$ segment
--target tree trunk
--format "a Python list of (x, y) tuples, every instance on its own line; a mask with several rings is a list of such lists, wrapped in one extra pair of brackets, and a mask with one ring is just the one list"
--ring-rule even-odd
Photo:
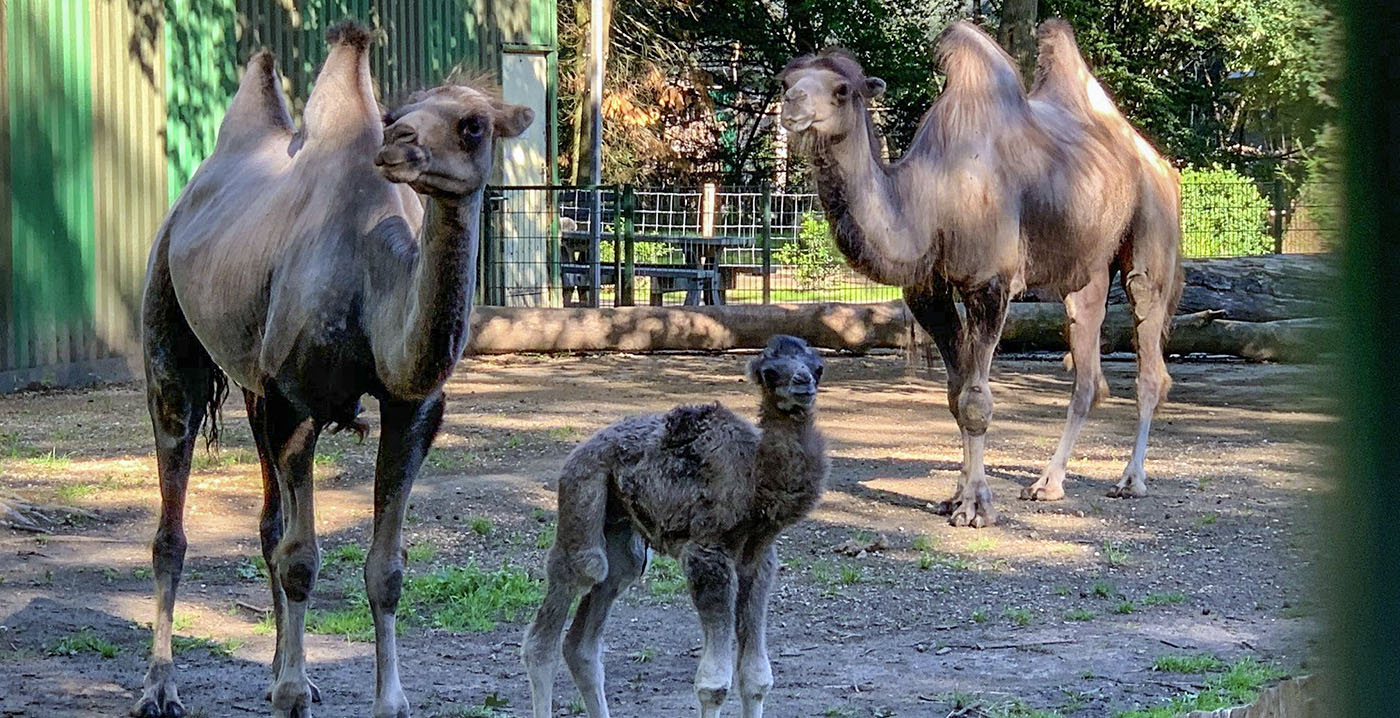
[[(575, 106), (572, 184), (580, 186), (590, 184), (594, 148), (593, 127), (593, 104), (591, 78), (594, 64), (598, 59), (590, 46), (591, 29), (589, 20), (591, 0), (581, 0), (574, 4), (578, 27), (586, 28), (588, 32), (581, 32), (581, 45), (579, 55), (583, 71), (579, 75), (578, 101)], [(595, 0), (603, 3), (602, 12), (604, 22), (601, 61), (606, 69), (611, 41), (611, 29), (614, 4), (613, 0)]]
[[(1330, 255), (1314, 254), (1294, 254), (1218, 259), (1190, 260), (1184, 262), (1185, 286), (1178, 313), (1191, 313), (1210, 310), (1223, 310), (1228, 320), (1260, 322), (1327, 316), (1332, 313), (1328, 301), (1339, 275)], [(1126, 303), (1126, 298), (1120, 285), (1115, 285), (1110, 292), (1109, 305)]]
[(1036, 42), (1035, 31), (1037, 19), (1037, 0), (1003, 0), (997, 35), (997, 41), (1015, 59), (1023, 77), (1023, 82), (1028, 85), (1033, 77), (1036, 53)]

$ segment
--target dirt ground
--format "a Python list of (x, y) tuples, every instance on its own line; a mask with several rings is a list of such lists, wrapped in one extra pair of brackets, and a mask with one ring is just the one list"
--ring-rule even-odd
[[(833, 469), (825, 500), (813, 517), (784, 536), (769, 638), (776, 678), (768, 709), (775, 716), (945, 716), (970, 695), (1002, 716), (1107, 716), (1193, 690), (1201, 678), (1154, 672), (1153, 661), (1164, 654), (1208, 653), (1227, 661), (1252, 655), (1292, 673), (1308, 669), (1316, 628), (1308, 592), (1313, 508), (1327, 488), (1321, 440), (1332, 424), (1326, 403), (1308, 388), (1317, 368), (1213, 362), (1173, 362), (1174, 393), (1159, 415), (1149, 454), (1151, 496), (1137, 501), (1104, 498), (1127, 458), (1134, 426), (1131, 361), (1105, 363), (1114, 397), (1096, 410), (1079, 443), (1065, 501), (1045, 505), (1015, 499), (1046, 463), (1059, 437), (1071, 381), (1056, 360), (999, 358), (993, 379), (998, 411), (988, 442), (988, 465), (1002, 520), (989, 529), (951, 528), (929, 505), (951, 493), (960, 456), (958, 435), (944, 403), (941, 376), (911, 370), (903, 357), (888, 355), (830, 357), (818, 422), (829, 438)], [(148, 546), (158, 500), (148, 420), (139, 385), (0, 397), (0, 490), (35, 502), (83, 508), (46, 536), (13, 532), (0, 535), (0, 672), (0, 715), (121, 716), (139, 694), (153, 613)], [(452, 566), (522, 566), (539, 577), (554, 508), (553, 475), (574, 443), (623, 415), (718, 399), (751, 415), (755, 399), (741, 377), (744, 354), (663, 356), (507, 357), (464, 360), (452, 381), (445, 427), (416, 491), (406, 536), (417, 552), (409, 574)], [(177, 654), (181, 695), (194, 716), (262, 715), (274, 640), (258, 627), (268, 590), (254, 567), (260, 480), (240, 401), (229, 401), (224, 449), (198, 460), (188, 503), (189, 552), (177, 612), (177, 634), (213, 641)], [(526, 715), (529, 690), (517, 655), (526, 617), (518, 614), (483, 633), (411, 627), (399, 641), (404, 685), (418, 716)], [(639, 584), (619, 601), (608, 630), (608, 696), (617, 716), (691, 716), (699, 628), (686, 596)], [(324, 439), (317, 457), (317, 503), (323, 552), (368, 542), (374, 434), (362, 446), (343, 434)], [(367, 716), (373, 692), (373, 645), (332, 635), (312, 635), (307, 642), (311, 676), (325, 694), (316, 716)], [(330, 610), (347, 601), (359, 568), (327, 566), (312, 606)], [(851, 557), (833, 548), (883, 535), (887, 548)], [(560, 715), (569, 715), (575, 691), (562, 670), (556, 688)], [(96, 634), (110, 658), (72, 641)]]

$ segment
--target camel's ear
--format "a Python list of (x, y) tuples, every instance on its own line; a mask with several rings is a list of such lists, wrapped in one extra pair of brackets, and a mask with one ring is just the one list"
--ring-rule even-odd
[(879, 98), (886, 91), (886, 84), (883, 79), (876, 77), (869, 77), (866, 81), (866, 94), (871, 99)]
[(527, 106), (501, 103), (496, 109), (494, 124), (495, 136), (499, 138), (512, 138), (520, 135), (534, 122), (535, 112)]

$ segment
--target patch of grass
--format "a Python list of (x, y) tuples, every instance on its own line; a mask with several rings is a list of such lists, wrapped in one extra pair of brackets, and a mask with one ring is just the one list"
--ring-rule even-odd
[(240, 464), (251, 463), (257, 460), (251, 452), (241, 449), (220, 449), (216, 450), (195, 451), (191, 464), (195, 471), (205, 471), (230, 467)]
[(509, 706), (509, 700), (494, 692), (485, 697), (481, 705), (461, 708), (447, 714), (456, 718), (501, 718), (512, 714), (500, 712)]
[(1090, 592), (1093, 597), (1105, 599), (1111, 598), (1117, 595), (1116, 587), (1111, 583), (1104, 581), (1096, 581), (1091, 587)]
[(1072, 589), (1068, 586), (1061, 585), (1054, 588), (1053, 592), (1056, 596), (1063, 597), (1067, 597), (1071, 595)]
[[(339, 567), (364, 565), (367, 554), (365, 548), (358, 543), (347, 543), (336, 547), (323, 555), (323, 565)], [(262, 566), (262, 570), (266, 571), (265, 562)]]
[(1176, 592), (1156, 592), (1145, 595), (1139, 602), (1145, 606), (1178, 605), (1185, 603), (1187, 598), (1184, 593)]
[(338, 466), (343, 461), (344, 453), (342, 449), (333, 449), (324, 451), (316, 451), (313, 462), (315, 467), (324, 468)]
[(1105, 541), (1103, 545), (1102, 554), (1105, 561), (1111, 566), (1117, 567), (1127, 564), (1130, 558), (1129, 553), (1119, 544), (1109, 541)]
[(586, 707), (581, 697), (576, 696), (568, 703), (568, 709), (571, 715), (582, 715), (586, 712)]
[(535, 539), (535, 546), (539, 549), (548, 549), (553, 545), (556, 534), (556, 526), (552, 523), (542, 529)]
[(971, 615), (972, 621), (979, 624), (984, 623), (988, 620), (988, 615), (986, 611), (982, 609), (977, 609)]
[(85, 627), (60, 639), (47, 648), (47, 653), (51, 656), (68, 656), (73, 657), (88, 654), (97, 655), (104, 659), (114, 659), (121, 653), (121, 647), (99, 636), (93, 628)]
[(46, 469), (58, 469), (67, 468), (71, 463), (71, 457), (67, 455), (58, 455), (56, 448), (52, 448), (46, 453), (41, 453), (29, 457), (25, 460), (29, 465)]
[(1007, 607), (1002, 614), (1014, 625), (1023, 627), (1029, 625), (1032, 619), (1032, 615), (1030, 610), (1023, 608), (1019, 608)]
[(71, 503), (89, 498), (97, 492), (98, 487), (92, 484), (82, 483), (78, 484), (67, 484), (62, 486), (56, 491), (56, 495), (59, 500), (67, 503)]
[(434, 449), (430, 454), (427, 461), (432, 468), (443, 470), (461, 470), (475, 462), (477, 458), (471, 452), (462, 450)]
[(839, 580), (841, 584), (849, 586), (859, 583), (863, 580), (863, 574), (862, 569), (859, 565), (853, 564), (849, 564), (841, 567), (840, 571)]
[(934, 538), (927, 535), (919, 535), (914, 538), (912, 544), (912, 548), (917, 551), (924, 552), (929, 552), (933, 550), (937, 542)]
[(262, 617), (253, 627), (253, 633), (260, 635), (275, 635), (275, 618), (272, 612), (268, 610)]
[(1259, 661), (1253, 658), (1245, 658), (1221, 667), (1206, 682), (1206, 688), (1198, 693), (1183, 693), (1162, 704), (1142, 709), (1117, 712), (1117, 718), (1174, 718), (1180, 714), (1198, 710), (1211, 711), (1250, 703), (1256, 699), (1260, 690), (1266, 683), (1282, 678), (1286, 674), (1273, 664)]
[(1208, 526), (1216, 523), (1220, 517), (1218, 513), (1211, 512), (1200, 516), (1197, 520), (1198, 525), (1202, 527)]
[(131, 574), (134, 579), (141, 580), (147, 580), (152, 578), (152, 569), (148, 566), (138, 566), (131, 569)]
[[(542, 582), (529, 576), (523, 569), (506, 564), (497, 570), (487, 571), (470, 564), (464, 567), (446, 567), (423, 576), (412, 577), (405, 579), (398, 612), (400, 628), (428, 626), (455, 632), (483, 632), (491, 630), (501, 621), (516, 621), (542, 599)], [(362, 589), (357, 587), (348, 594), (348, 606), (334, 610), (309, 612), (306, 630), (313, 633), (341, 635), (351, 640), (367, 641), (373, 638), (373, 625), (368, 602)]]
[(567, 441), (572, 439), (575, 435), (575, 429), (571, 426), (550, 428), (547, 433), (550, 438), (559, 441)]
[(228, 639), (220, 641), (205, 637), (196, 637), (173, 635), (172, 640), (172, 653), (179, 654), (201, 649), (207, 650), (211, 655), (222, 658), (231, 658), (234, 652), (243, 645), (243, 641), (236, 639)]
[(482, 517), (473, 517), (469, 523), (470, 530), (479, 535), (484, 537), (489, 535), (493, 529), (493, 524), (489, 519)]
[(431, 561), (436, 555), (437, 548), (430, 543), (425, 542), (410, 546), (406, 551), (408, 563), (423, 563)]
[(656, 598), (668, 601), (674, 599), (686, 589), (686, 581), (680, 563), (671, 557), (658, 555), (649, 563), (644, 580), (650, 595)]
[(641, 649), (632, 653), (631, 658), (632, 662), (640, 664), (647, 663), (653, 660), (655, 656), (654, 650), (649, 648)]
[(821, 715), (825, 718), (854, 718), (857, 714), (854, 708), (843, 706), (827, 706)]
[(956, 714), (983, 716), (987, 718), (1064, 718), (1060, 711), (1035, 708), (1019, 698), (994, 699), (958, 692), (954, 692), (939, 697), (950, 704)]
[(265, 559), (260, 555), (256, 555), (249, 557), (244, 557), (235, 570), (239, 578), (247, 580), (260, 579), (266, 580), (269, 576), (267, 565)]
[(933, 554), (925, 551), (920, 553), (918, 560), (918, 567), (920, 570), (927, 571), (931, 569), (935, 564), (935, 558)]
[(1122, 615), (1130, 614), (1136, 612), (1136, 607), (1134, 603), (1130, 601), (1122, 601), (1113, 608), (1114, 613)]
[(992, 550), (997, 544), (996, 538), (991, 536), (979, 536), (969, 540), (966, 546), (968, 551), (975, 552), (984, 552)]
[(1154, 660), (1153, 670), (1168, 673), (1197, 674), (1221, 670), (1225, 664), (1214, 656), (1209, 654), (1184, 654), (1180, 655), (1163, 655)]
[(1065, 613), (1064, 618), (1069, 621), (1083, 622), (1092, 620), (1095, 616), (1094, 612), (1084, 609), (1071, 609)]
[(524, 441), (519, 435), (510, 435), (503, 444), (504, 448), (509, 449), (515, 449), (523, 445)]

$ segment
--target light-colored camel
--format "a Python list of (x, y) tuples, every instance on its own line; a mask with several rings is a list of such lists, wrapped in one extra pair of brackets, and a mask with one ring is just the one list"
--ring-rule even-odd
[(766, 605), (777, 563), (774, 543), (780, 531), (806, 515), (819, 500), (829, 468), (824, 441), (814, 425), (814, 402), (823, 367), (820, 357), (801, 339), (778, 334), (749, 366), (748, 375), (763, 394), (757, 428), (716, 403), (630, 418), (606, 427), (578, 447), (566, 462), (559, 483), (557, 536), (547, 558), (548, 592), (524, 641), (523, 651), (531, 689), (534, 718), (552, 717), (552, 690), (564, 627), (574, 597), (586, 590), (561, 648), (590, 718), (606, 718), (601, 633), (612, 603), (644, 570), (647, 546), (680, 559), (701, 623), (704, 644), (694, 684), (702, 718), (716, 717), (730, 689), (736, 665), (744, 718), (760, 718), (773, 679), (765, 644)]
[(192, 451), (202, 422), (214, 419), (229, 378), (242, 388), (262, 467), (264, 493), (259, 533), (270, 576), (277, 634), (270, 698), (274, 716), (304, 718), (319, 695), (307, 677), (303, 646), (306, 612), (320, 563), (313, 508), (312, 461), (317, 438), (326, 426), (360, 428), (359, 399), (367, 393), (379, 399), (382, 424), (375, 475), (373, 534), (364, 574), (376, 634), (375, 718), (403, 718), (410, 712), (398, 675), (394, 623), (404, 564), (401, 535), (408, 493), (440, 424), (444, 403), (441, 388), (466, 346), (476, 270), (478, 218), (496, 139), (520, 134), (534, 118), (529, 108), (505, 104), (486, 90), (446, 85), (414, 96), (407, 105), (381, 118), (372, 90), (367, 53), (369, 31), (348, 22), (329, 31), (330, 52), (306, 105), (302, 131), (295, 135), (270, 52), (251, 59), (220, 128), (214, 153), (201, 165), (159, 229), (150, 257), (142, 310), (148, 402), (155, 433), (162, 503), (153, 552), (157, 608), (151, 662), (135, 716), (172, 718), (186, 714), (176, 689), (171, 650), (172, 611), (186, 547), (183, 512)]
[[(1136, 322), (1138, 429), (1132, 456), (1110, 496), (1143, 496), (1146, 492), (1144, 463), (1151, 420), (1170, 383), (1161, 351), (1181, 289), (1178, 174), (1121, 115), (1082, 59), (1068, 24), (1052, 19), (1038, 29), (1039, 53), (1034, 88), (1027, 97), (1012, 59), (983, 32), (965, 21), (952, 24), (937, 39), (937, 58), (947, 78), (945, 88), (922, 121), (905, 157), (889, 165), (880, 160), (867, 104), (885, 89), (881, 79), (866, 76), (857, 62), (840, 52), (794, 59), (784, 71), (782, 122), (811, 156), (821, 200), (840, 248), (857, 270), (879, 282), (902, 286), (911, 312), (937, 343), (948, 375), (948, 405), (961, 430), (965, 458), (956, 494), (941, 506), (954, 525), (986, 526), (997, 520), (983, 465), (985, 434), (993, 412), (988, 376), (1010, 297), (1029, 286), (1062, 295), (1068, 317), (1075, 382), (1065, 430), (1047, 469), (1021, 496), (1026, 499), (1062, 499), (1066, 465), (1091, 405), (1108, 393), (1100, 367), (1099, 334), (1112, 273), (1120, 271)], [(954, 289), (966, 304), (966, 320), (955, 310)]]

